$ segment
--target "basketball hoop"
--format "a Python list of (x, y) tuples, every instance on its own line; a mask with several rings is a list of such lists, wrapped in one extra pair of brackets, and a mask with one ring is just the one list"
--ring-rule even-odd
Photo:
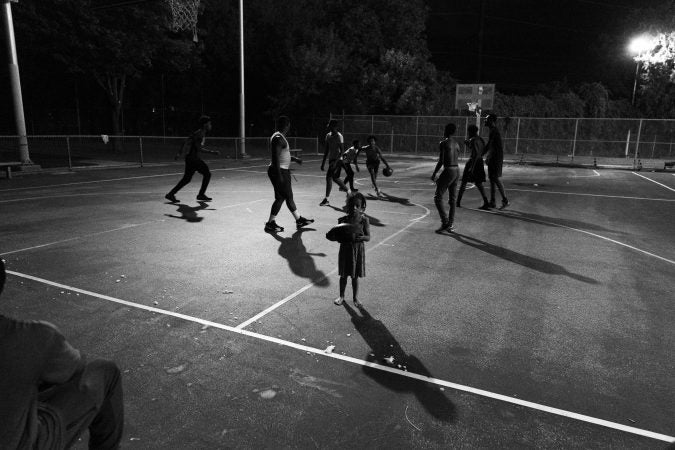
[(172, 12), (172, 28), (175, 32), (183, 30), (192, 30), (193, 34), (193, 41), (198, 43), (197, 28), (197, 23), (200, 0), (167, 0)]

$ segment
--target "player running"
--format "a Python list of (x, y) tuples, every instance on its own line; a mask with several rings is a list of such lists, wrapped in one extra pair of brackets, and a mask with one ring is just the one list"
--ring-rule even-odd
[(300, 229), (314, 222), (314, 220), (305, 218), (300, 215), (294, 202), (291, 182), (290, 163), (295, 162), (302, 165), (302, 159), (291, 156), (289, 144), (285, 136), (290, 129), (290, 119), (286, 116), (280, 116), (277, 120), (277, 131), (270, 137), (270, 144), (271, 162), (268, 168), (268, 176), (273, 186), (275, 198), (271, 208), (271, 212), (268, 220), (264, 228), (265, 232), (275, 233), (284, 231), (284, 228), (278, 225), (275, 220), (280, 210), (284, 200), (296, 221), (296, 228)]
[(356, 157), (360, 149), (359, 140), (354, 140), (351, 147), (346, 150), (343, 154), (343, 166), (345, 170), (346, 176), (343, 182), (346, 186), (348, 182), (352, 192), (358, 192), (358, 189), (354, 188), (354, 171), (351, 166), (352, 162), (357, 172), (360, 171), (358, 164), (356, 160)]
[(371, 178), (371, 181), (378, 197), (382, 194), (377, 185), (377, 178), (379, 169), (380, 159), (385, 164), (387, 168), (390, 168), (382, 153), (380, 148), (377, 144), (376, 136), (370, 135), (367, 139), (368, 145), (361, 148), (357, 154), (357, 158), (361, 152), (365, 152), (366, 156), (366, 166)]
[(197, 196), (197, 200), (204, 201), (210, 201), (213, 199), (205, 195), (211, 176), (211, 174), (207, 165), (199, 156), (199, 152), (203, 152), (218, 155), (218, 151), (204, 149), (206, 134), (212, 129), (211, 118), (205, 115), (200, 117), (198, 123), (200, 128), (192, 133), (186, 140), (174, 159), (178, 159), (184, 151), (188, 151), (185, 157), (185, 172), (182, 179), (178, 183), (169, 193), (165, 195), (166, 199), (173, 203), (179, 202), (175, 195), (177, 192), (190, 182), (195, 172), (199, 172), (203, 177), (201, 187)]
[(332, 188), (332, 183), (335, 182), (340, 188), (340, 190), (346, 191), (347, 195), (351, 195), (351, 190), (347, 188), (340, 178), (340, 173), (343, 166), (342, 155), (344, 150), (343, 146), (344, 140), (342, 134), (337, 130), (338, 121), (335, 119), (331, 119), (328, 124), (329, 132), (326, 136), (325, 141), (325, 149), (321, 166), (321, 170), (324, 171), (326, 159), (328, 158), (328, 169), (326, 173), (326, 187), (324, 199), (321, 201), (320, 206), (324, 206), (329, 204), (329, 198)]

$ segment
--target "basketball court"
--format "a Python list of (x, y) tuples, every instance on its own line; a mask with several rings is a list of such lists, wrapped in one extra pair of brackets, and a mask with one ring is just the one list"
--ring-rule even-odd
[(179, 204), (168, 204), (162, 197), (182, 176), (183, 165), (54, 172), (0, 179), (1, 235), (0, 254), (7, 262), (9, 274), (0, 313), (17, 318), (53, 321), (74, 346), (90, 356), (114, 359), (122, 369), (125, 394), (125, 448), (424, 448), (491, 447), (662, 448), (675, 439), (675, 366), (675, 338), (672, 286), (675, 272), (672, 224), (675, 220), (675, 176), (671, 173), (505, 165), (504, 180), (511, 205), (507, 210), (480, 211), (477, 189), (469, 189), (455, 218), (456, 233), (434, 234), (440, 222), (433, 203), (432, 160), (390, 157), (394, 176), (377, 180), (386, 197), (376, 199), (365, 170), (356, 174), (358, 187), (367, 197), (372, 239), (366, 246), (366, 277), (361, 282), (362, 311), (352, 307), (350, 285), (345, 307), (332, 304), (338, 293), (337, 245), (324, 236), (343, 214), (344, 195), (334, 187), (329, 206), (319, 207), (326, 182), (317, 156), (306, 156), (303, 166), (294, 165), (294, 190), (300, 214), (317, 222), (298, 232), (285, 205), (276, 221), (287, 229), (276, 235), (262, 232), (273, 197), (265, 159), (211, 161), (210, 203), (196, 202), (200, 176), (178, 193)]

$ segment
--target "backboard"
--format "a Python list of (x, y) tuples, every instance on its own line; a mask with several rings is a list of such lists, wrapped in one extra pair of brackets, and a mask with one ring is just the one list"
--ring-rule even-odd
[(495, 84), (456, 84), (456, 95), (455, 108), (459, 110), (465, 110), (469, 109), (469, 104), (477, 104), (478, 107), (483, 110), (489, 110), (493, 109), (495, 88)]

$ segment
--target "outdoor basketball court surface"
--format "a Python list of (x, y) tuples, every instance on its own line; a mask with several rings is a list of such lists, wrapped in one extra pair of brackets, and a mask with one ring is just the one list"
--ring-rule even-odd
[(675, 294), (675, 175), (665, 173), (506, 165), (504, 180), (512, 206), (503, 211), (482, 212), (477, 189), (469, 189), (456, 216), (456, 233), (434, 234), (440, 222), (433, 203), (432, 161), (392, 158), (393, 177), (379, 179), (386, 198), (375, 199), (365, 170), (357, 174), (360, 191), (367, 195), (372, 239), (366, 246), (366, 278), (361, 280), (362, 311), (351, 306), (351, 285), (347, 287), (347, 306), (338, 306), (337, 245), (324, 237), (341, 215), (345, 196), (334, 187), (330, 207), (319, 207), (325, 184), (318, 156), (306, 156), (304, 165), (295, 167), (294, 190), (300, 213), (317, 221), (299, 232), (285, 204), (277, 220), (287, 231), (274, 235), (263, 232), (273, 195), (263, 159), (211, 163), (210, 204), (195, 201), (200, 175), (177, 195), (180, 204), (169, 204), (163, 197), (182, 175), (182, 165), (50, 173), (0, 179), (0, 254), (7, 262), (9, 274), (0, 313), (22, 319), (42, 319), (55, 323), (74, 346), (90, 357), (114, 359), (122, 369), (125, 394), (125, 448), (603, 448), (664, 448), (675, 439)]

